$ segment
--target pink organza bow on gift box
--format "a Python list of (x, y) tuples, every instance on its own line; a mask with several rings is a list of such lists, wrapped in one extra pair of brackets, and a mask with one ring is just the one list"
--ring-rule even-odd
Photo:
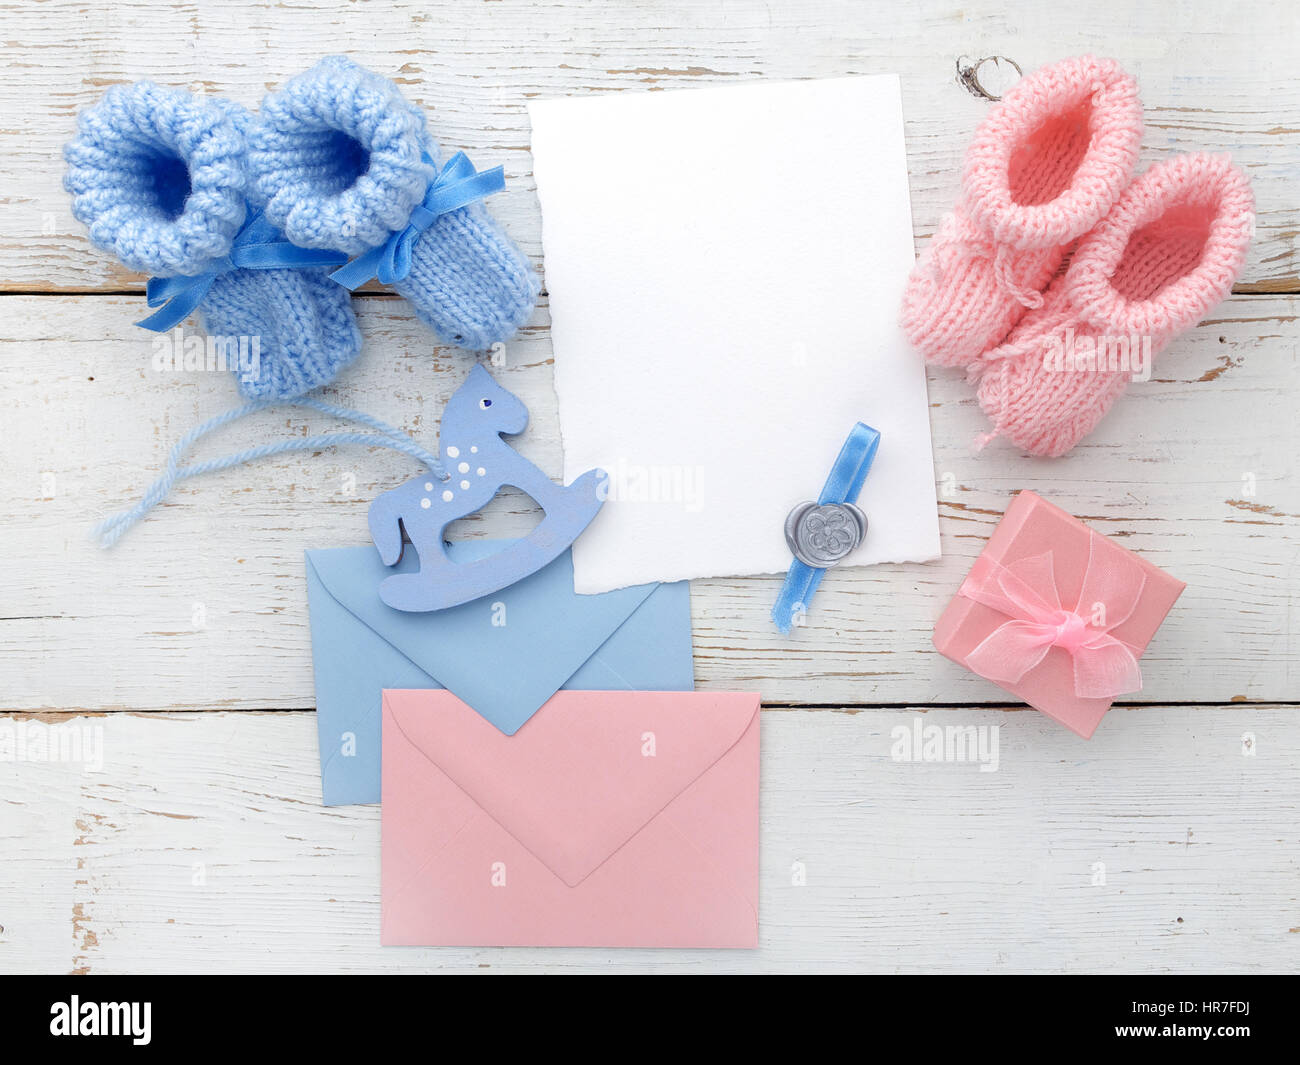
[(1073, 660), (1075, 694), (1082, 698), (1110, 699), (1142, 689), (1142, 676), (1133, 648), (1109, 633), (1132, 614), (1139, 601), (1145, 582), (1144, 571), (1121, 551), (1108, 550), (1105, 540), (1091, 532), (1089, 559), (1078, 600), (1071, 610), (1062, 607), (1056, 583), (1051, 552), (1022, 559), (1005, 566), (983, 555), (977, 559), (960, 590), (961, 595), (1007, 615), (1010, 619), (996, 628), (968, 656), (965, 663), (974, 672), (996, 683), (1015, 684), (1045, 658), (1052, 646), (1061, 647)]

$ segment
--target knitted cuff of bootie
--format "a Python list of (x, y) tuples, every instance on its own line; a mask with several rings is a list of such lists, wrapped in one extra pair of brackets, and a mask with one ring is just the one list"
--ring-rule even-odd
[[(294, 243), (307, 248), (337, 249), (361, 257), (347, 273), (347, 284), (359, 283), (371, 258), (379, 262), (379, 250), (390, 252), (377, 275), (413, 304), (417, 315), (445, 341), (480, 350), (510, 336), (528, 319), (541, 286), (535, 272), (475, 199), (490, 190), (461, 155), (442, 168), (437, 144), (426, 131), (423, 113), (403, 97), (395, 84), (341, 56), (330, 56), (267, 98), (250, 136), (249, 164), (253, 190), (265, 203), (267, 216)], [(446, 194), (477, 182), (478, 192), (459, 200)]]
[(1082, 55), (1041, 69), (1014, 86), (981, 124), (967, 152), (963, 169), (964, 200), (974, 223), (997, 243), (1021, 251), (1065, 246), (1094, 227), (1127, 186), (1136, 162), (1142, 130), (1141, 106), (1136, 81), (1113, 60)]
[(1071, 245), (1103, 217), (1127, 184), (1136, 161), (1142, 129), (1141, 108), (1136, 81), (1113, 61), (1084, 55), (1044, 67), (1020, 80), (983, 120), (965, 156), (962, 195), (926, 249), (906, 288), (901, 316), (906, 336), (930, 363), (965, 368), (1004, 338), (1028, 310), (1041, 306), (1044, 290), (1066, 257)]
[(230, 252), (233, 239), (246, 218), (243, 138), (224, 110), (179, 91), (142, 81), (132, 85), (111, 87), (99, 103), (78, 115), (78, 136), (63, 150), (68, 167), (63, 184), (73, 197), (72, 214), (89, 228), (90, 239), (134, 271), (162, 276), (199, 275)]
[[(253, 398), (296, 396), (329, 380), (360, 351), (360, 337), (343, 293), (341, 298), (328, 278), (329, 265), (296, 268), (311, 257), (291, 248), (246, 202), (245, 135), (246, 115), (232, 103), (199, 100), (185, 92), (143, 82), (110, 88), (101, 102), (79, 116), (79, 135), (65, 148), (67, 189), (73, 197), (73, 215), (88, 226), (92, 241), (133, 269), (150, 275), (150, 304), (164, 308), (147, 320), (149, 329), (168, 330), (198, 308), (210, 337), (223, 338), (218, 355), (237, 372), (240, 390)], [(227, 355), (240, 352), (233, 365)]]

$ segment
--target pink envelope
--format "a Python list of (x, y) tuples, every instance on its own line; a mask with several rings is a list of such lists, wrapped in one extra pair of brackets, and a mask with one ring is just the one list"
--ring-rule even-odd
[(513, 736), (507, 736), (445, 690), (388, 690), (383, 693), (382, 774), (382, 941), (383, 945), (546, 946), (749, 948), (757, 947), (760, 695), (748, 693), (560, 691)]

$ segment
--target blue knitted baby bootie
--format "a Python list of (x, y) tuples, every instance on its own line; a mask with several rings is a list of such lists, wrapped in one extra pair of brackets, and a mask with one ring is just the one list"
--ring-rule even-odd
[(240, 391), (252, 398), (291, 398), (327, 382), (360, 353), (361, 340), (346, 292), (329, 279), (330, 265), (282, 265), (309, 259), (286, 242), (248, 201), (245, 131), (250, 120), (242, 109), (222, 101), (203, 102), (187, 93), (143, 82), (110, 88), (100, 103), (79, 115), (79, 133), (63, 152), (69, 167), (63, 183), (73, 198), (73, 215), (89, 227), (91, 240), (134, 270), (150, 274), (150, 304), (168, 303), (150, 322), (150, 328), (170, 328), (197, 306), (210, 336), (258, 338), (258, 358), (237, 368)]
[(250, 186), (272, 223), (303, 248), (335, 249), (360, 257), (337, 277), (350, 287), (374, 275), (409, 301), (418, 316), (443, 340), (475, 351), (511, 336), (529, 317), (541, 286), (536, 273), (479, 202), (500, 178), (496, 173), (477, 174), (462, 154), (441, 165), (438, 146), (426, 129), (423, 113), (403, 97), (395, 84), (341, 56), (330, 56), (266, 99), (249, 135)]

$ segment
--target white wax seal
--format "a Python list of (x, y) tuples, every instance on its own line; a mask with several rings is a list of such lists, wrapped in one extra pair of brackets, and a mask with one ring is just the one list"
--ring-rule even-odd
[(794, 508), (786, 519), (785, 532), (787, 542), (795, 558), (811, 567), (825, 569), (835, 565), (855, 549), (863, 540), (869, 523), (865, 515), (856, 505), (849, 503), (819, 504), (805, 501)]

